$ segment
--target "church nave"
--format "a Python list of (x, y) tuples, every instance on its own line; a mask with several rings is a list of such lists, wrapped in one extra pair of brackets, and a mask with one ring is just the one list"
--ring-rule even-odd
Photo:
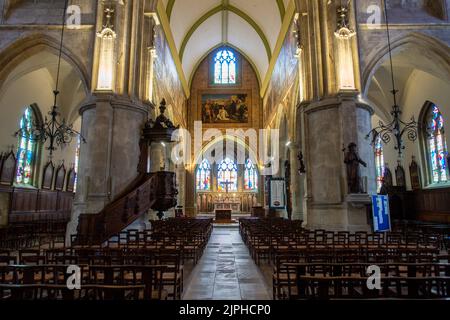
[(271, 296), (271, 291), (265, 278), (261, 271), (255, 264), (251, 257), (247, 248), (243, 242), (237, 227), (223, 226), (216, 227), (213, 230), (211, 237), (202, 257), (186, 281), (186, 285), (185, 292), (182, 298), (188, 300), (269, 300)]

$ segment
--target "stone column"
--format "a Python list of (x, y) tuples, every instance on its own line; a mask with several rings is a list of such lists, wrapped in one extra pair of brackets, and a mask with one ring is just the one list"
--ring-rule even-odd
[(303, 198), (302, 185), (304, 180), (304, 176), (300, 176), (299, 171), (298, 173), (299, 167), (299, 163), (297, 158), (299, 151), (299, 146), (292, 144), (290, 147), (291, 153), (290, 151), (291, 175), (291, 182), (292, 204), (292, 220), (303, 220)]
[(147, 107), (128, 98), (107, 94), (96, 94), (79, 110), (82, 117), (82, 124), (81, 133), (86, 140), (86, 144), (81, 143), (80, 158), (80, 171), (78, 175), (78, 183), (71, 220), (68, 225), (67, 232), (67, 239), (71, 239), (69, 235), (77, 233), (78, 218), (80, 214), (97, 214), (137, 177), (140, 152), (139, 143), (141, 135), (141, 130), (147, 116)]
[(177, 185), (178, 191), (177, 204), (178, 206), (182, 206), (185, 211), (185, 196), (186, 190), (185, 186), (186, 180), (186, 171), (183, 164), (178, 164), (176, 168)]
[(189, 169), (185, 171), (185, 213), (186, 215), (191, 217), (195, 216), (196, 212), (196, 204), (195, 181), (195, 167), (191, 164)]
[(305, 184), (304, 219), (308, 228), (321, 228), (331, 230), (368, 230), (366, 206), (370, 200), (369, 195), (349, 195), (347, 188), (346, 166), (344, 162), (344, 147), (353, 142), (357, 144), (360, 156), (368, 164), (367, 168), (361, 167), (361, 177), (367, 177), (369, 193), (375, 190), (375, 176), (374, 159), (370, 142), (364, 138), (371, 128), (371, 108), (358, 99), (361, 86), (358, 73), (359, 65), (357, 47), (357, 35), (354, 30), (356, 25), (354, 17), (354, 1), (346, 2), (319, 0), (298, 1), (300, 12), (307, 13), (299, 20), (303, 47), (305, 79), (311, 79), (304, 89), (304, 100), (300, 108), (302, 123), (302, 138), (300, 144), (303, 149), (306, 167)]
[(312, 229), (343, 230), (355, 231), (357, 230), (369, 230), (365, 203), (371, 199), (368, 195), (349, 195), (347, 188), (346, 166), (344, 162), (344, 156), (343, 147), (353, 142), (357, 144), (360, 157), (367, 163), (367, 168), (361, 167), (361, 177), (369, 182), (368, 187), (369, 194), (375, 191), (375, 169), (372, 148), (365, 137), (370, 127), (371, 116), (373, 112), (370, 107), (358, 101), (355, 94), (342, 94), (336, 97), (310, 104), (305, 110), (307, 158), (308, 167), (307, 172), (307, 183), (309, 191), (307, 202), (307, 227)]

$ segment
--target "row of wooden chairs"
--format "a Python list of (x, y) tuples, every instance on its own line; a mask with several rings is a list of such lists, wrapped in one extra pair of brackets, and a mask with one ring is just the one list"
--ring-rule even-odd
[(398, 232), (406, 234), (416, 232), (423, 234), (437, 234), (440, 239), (442, 245), (442, 249), (450, 249), (450, 225), (446, 224), (427, 222), (422, 221), (400, 220), (394, 220), (392, 224), (394, 232)]
[(299, 278), (297, 290), (287, 298), (291, 300), (308, 299), (308, 300), (315, 299), (339, 300), (348, 299), (384, 299), (418, 299), (422, 300), (427, 299), (434, 299), (447, 300), (450, 296), (450, 277), (394, 277), (396, 276), (383, 277), (379, 280), (381, 289), (371, 289), (367, 284), (367, 277), (316, 277), (304, 276)]
[[(337, 232), (322, 230), (305, 230), (300, 223), (282, 219), (241, 219), (240, 224), (240, 232), (253, 258), (258, 265), (265, 261), (273, 266), (272, 282), (274, 299), (312, 299), (323, 298), (327, 299), (364, 298), (443, 298), (448, 297), (448, 279), (450, 275), (449, 252), (443, 249), (442, 242), (445, 237), (431, 229), (406, 228), (387, 233), (349, 232)], [(383, 280), (381, 290), (369, 290), (367, 286), (368, 275), (367, 268), (373, 265), (379, 266)]]
[(54, 247), (60, 245), (64, 245), (67, 221), (65, 220), (51, 220), (47, 221), (38, 221), (19, 224), (13, 224), (3, 228), (0, 228), (0, 249), (17, 249), (37, 247)]
[[(184, 265), (186, 261), (191, 261), (195, 264), (201, 256), (212, 231), (212, 219), (170, 219), (169, 220), (156, 223), (157, 228), (149, 230), (136, 230), (130, 229), (122, 232), (114, 238), (101, 245), (75, 245), (71, 247), (61, 246), (57, 248), (35, 249), (5, 250), (0, 251), (0, 265), (6, 267), (13, 266), (17, 264), (29, 267), (33, 266), (37, 268), (54, 266), (56, 267), (68, 265), (84, 265), (89, 268), (95, 266), (113, 267), (140, 266), (144, 267), (158, 265), (166, 266), (161, 276), (162, 286), (167, 292), (168, 298), (180, 299), (183, 291), (184, 275)], [(38, 290), (34, 294), (40, 294), (47, 290), (32, 287), (33, 290)], [(86, 281), (87, 284), (99, 285), (99, 282)], [(26, 283), (26, 285), (43, 284), (39, 282), (35, 283)], [(100, 285), (113, 285), (110, 283), (100, 283)], [(98, 288), (94, 288), (90, 291), (95, 293)], [(114, 285), (125, 285), (122, 283), (115, 283)]]
[(270, 220), (266, 219), (257, 220), (253, 219), (240, 219), (240, 231), (243, 239), (249, 249), (252, 256), (258, 265), (262, 259), (273, 263), (275, 255), (279, 252), (285, 250), (302, 250), (308, 252), (313, 252), (323, 250), (332, 252), (343, 251), (355, 251), (365, 250), (365, 252), (378, 250), (392, 253), (392, 255), (399, 253), (411, 251), (416, 252), (425, 250), (429, 250), (438, 254), (441, 247), (438, 237), (432, 234), (425, 234), (413, 233), (409, 234), (395, 233), (389, 233), (385, 234), (377, 233), (357, 232), (353, 233), (347, 232), (336, 232), (321, 230), (306, 230), (302, 228), (296, 223), (292, 223), (287, 220), (281, 221), (277, 219)]
[[(311, 297), (312, 292), (319, 293), (312, 289), (307, 295), (308, 287), (313, 284), (302, 282), (304, 277), (327, 278), (362, 278), (368, 280), (372, 270), (369, 268), (375, 266), (379, 268), (381, 278), (443, 278), (450, 277), (450, 264), (448, 263), (380, 263), (376, 264), (370, 263), (284, 263), (279, 265), (274, 271), (272, 279), (273, 285), (273, 299), (291, 299), (296, 296), (299, 298)], [(342, 282), (342, 288), (350, 289), (345, 282)], [(318, 294), (315, 298), (322, 297)], [(385, 297), (389, 297), (388, 293)]]
[(61, 249), (38, 250), (27, 249), (14, 252), (0, 251), (0, 265), (6, 266), (18, 263), (22, 265), (32, 266), (49, 265), (102, 265), (106, 266), (115, 265), (139, 265), (143, 266), (152, 265), (166, 265), (167, 267), (163, 275), (163, 281), (169, 292), (169, 297), (180, 300), (183, 289), (184, 277), (184, 270), (182, 262), (182, 252), (179, 250), (157, 249), (153, 250), (145, 249), (112, 249), (108, 248), (104, 249), (72, 248), (60, 248)]
[(69, 286), (78, 284), (70, 278), (73, 274), (67, 265), (40, 265), (36, 266), (10, 265), (0, 267), (0, 298), (6, 300), (10, 299), (15, 300), (57, 299), (72, 300), (82, 299), (93, 300), (131, 299), (138, 300), (162, 300), (167, 299), (168, 294), (164, 287), (164, 274), (168, 267), (164, 265), (131, 265), (109, 266), (79, 265), (79, 289)]

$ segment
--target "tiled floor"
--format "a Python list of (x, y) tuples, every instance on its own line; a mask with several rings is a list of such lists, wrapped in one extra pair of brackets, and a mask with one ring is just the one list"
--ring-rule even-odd
[(250, 256), (248, 251), (239, 234), (238, 228), (228, 227), (215, 227), (210, 240), (201, 259), (197, 265), (192, 271), (186, 282), (183, 299), (187, 300), (269, 300), (271, 296), (269, 287), (265, 280), (263, 275), (258, 267), (254, 263)]

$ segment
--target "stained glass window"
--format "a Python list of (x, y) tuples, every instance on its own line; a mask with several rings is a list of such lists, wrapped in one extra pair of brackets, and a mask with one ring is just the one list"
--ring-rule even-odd
[(246, 162), (245, 166), (244, 179), (244, 189), (247, 190), (256, 190), (258, 187), (258, 178), (257, 171), (254, 164), (253, 163), (249, 158)]
[(447, 162), (447, 154), (448, 156), (444, 125), (444, 119), (437, 105), (432, 104), (429, 109), (426, 117), (428, 138), (427, 136), (428, 154), (430, 165), (432, 182), (435, 183), (444, 182), (448, 181)]
[(211, 168), (209, 163), (208, 160), (204, 159), (197, 169), (196, 176), (197, 186), (197, 190), (202, 191), (209, 191), (211, 188)]
[(376, 173), (377, 189), (378, 193), (381, 189), (384, 179), (385, 165), (384, 167), (385, 162), (384, 161), (383, 146), (381, 137), (378, 137), (376, 142), (375, 149), (375, 157)]
[(32, 185), (33, 181), (33, 173), (34, 163), (36, 151), (36, 142), (31, 139), (29, 132), (36, 118), (35, 113), (32, 107), (27, 107), (25, 111), (20, 120), (20, 128), (22, 133), (19, 137), (17, 156), (17, 165), (16, 182), (20, 184)]
[(237, 185), (238, 175), (238, 171), (236, 163), (230, 159), (226, 157), (218, 166), (218, 177), (217, 175), (218, 180), (217, 187), (219, 192), (232, 191), (237, 191), (238, 187)]
[(235, 54), (231, 50), (227, 49), (224, 49), (217, 52), (214, 57), (214, 84), (236, 84), (237, 68), (237, 59)]

